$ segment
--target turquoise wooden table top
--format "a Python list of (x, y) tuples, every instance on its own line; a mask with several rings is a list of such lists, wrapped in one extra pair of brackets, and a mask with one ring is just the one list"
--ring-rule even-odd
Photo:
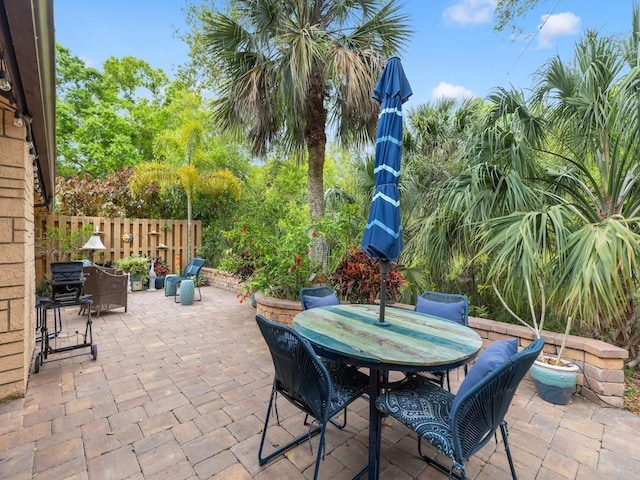
[(365, 364), (412, 367), (427, 370), (449, 365), (466, 363), (477, 354), (482, 345), (482, 340), (476, 332), (469, 328), (459, 324), (412, 311), (387, 306), (385, 310), (385, 319), (390, 325), (378, 325), (379, 305), (337, 305), (306, 310), (295, 316), (293, 323), (294, 328), (312, 343), (328, 352), (359, 361)]

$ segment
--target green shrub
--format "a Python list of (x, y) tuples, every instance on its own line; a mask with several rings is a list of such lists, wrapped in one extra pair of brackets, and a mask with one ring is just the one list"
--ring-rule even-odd
[(143, 283), (147, 282), (150, 269), (150, 260), (145, 257), (141, 257), (137, 255), (133, 255), (116, 261), (116, 267), (125, 273), (129, 273), (131, 276), (136, 275), (141, 275)]

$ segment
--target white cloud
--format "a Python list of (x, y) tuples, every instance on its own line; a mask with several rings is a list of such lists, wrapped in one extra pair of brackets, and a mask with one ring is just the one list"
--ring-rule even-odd
[(92, 57), (84, 55), (79, 55), (79, 58), (84, 62), (87, 67), (94, 68), (98, 68), (97, 64), (96, 63)]
[(455, 85), (445, 82), (440, 82), (436, 87), (431, 90), (431, 95), (432, 99), (446, 98), (461, 99), (473, 97), (475, 96), (472, 91), (462, 86)]
[(455, 3), (443, 11), (443, 17), (447, 22), (458, 25), (475, 25), (490, 22), (496, 5), (496, 0), (459, 0)]
[(553, 15), (546, 14), (541, 17), (542, 22), (539, 26), (538, 39), (537, 49), (543, 49), (552, 47), (555, 45), (557, 37), (575, 35), (580, 32), (581, 19), (571, 12), (565, 12)]

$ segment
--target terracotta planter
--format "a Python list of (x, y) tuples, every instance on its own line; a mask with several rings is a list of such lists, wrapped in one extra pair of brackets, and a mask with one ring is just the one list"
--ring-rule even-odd
[(563, 364), (558, 366), (536, 360), (530, 370), (531, 377), (533, 378), (537, 393), (543, 400), (556, 404), (568, 404), (577, 384), (577, 377), (580, 370), (576, 364), (561, 360)]
[(255, 294), (256, 308), (256, 313), (262, 315), (272, 321), (282, 323), (288, 325), (292, 325), (293, 317), (303, 310), (300, 301), (285, 300), (272, 297), (264, 296), (260, 294)]

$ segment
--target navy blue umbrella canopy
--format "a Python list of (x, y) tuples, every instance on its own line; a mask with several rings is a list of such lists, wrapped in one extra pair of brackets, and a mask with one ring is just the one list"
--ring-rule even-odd
[(403, 248), (402, 233), (400, 218), (398, 184), (401, 162), (402, 140), (402, 105), (411, 96), (412, 92), (399, 58), (393, 57), (388, 62), (375, 88), (373, 96), (381, 105), (378, 121), (376, 141), (374, 176), (375, 182), (375, 190), (370, 209), (370, 213), (363, 237), (362, 246), (369, 257), (381, 260), (380, 322), (384, 324), (384, 308), (386, 301), (386, 277), (389, 262), (398, 258)]
[(411, 88), (405, 75), (399, 58), (394, 57), (389, 60), (381, 77), (374, 91), (373, 98), (381, 103), (377, 129), (374, 176), (375, 182), (375, 192), (372, 201), (368, 220), (363, 237), (362, 246), (370, 257), (386, 261), (397, 259), (403, 247), (399, 208), (398, 180), (400, 173), (402, 142), (402, 105), (412, 94)]

